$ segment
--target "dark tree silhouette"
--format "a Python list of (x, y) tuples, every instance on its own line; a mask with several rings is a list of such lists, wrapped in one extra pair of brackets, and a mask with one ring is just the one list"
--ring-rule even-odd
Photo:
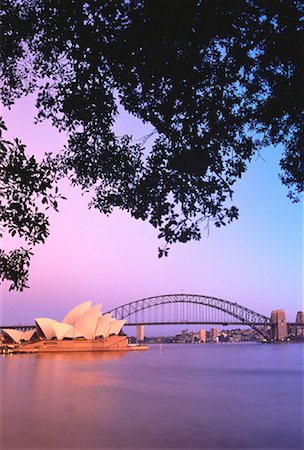
[(0, 235), (2, 239), (5, 228), (13, 236), (18, 236), (24, 240), (26, 247), (21, 247), (7, 253), (0, 249), (0, 281), (7, 280), (11, 282), (10, 289), (22, 290), (27, 285), (29, 272), (30, 258), (32, 254), (32, 247), (39, 243), (43, 243), (49, 234), (49, 222), (44, 210), (50, 207), (57, 210), (58, 198), (65, 198), (58, 193), (58, 187), (53, 187), (59, 176), (58, 161), (47, 154), (42, 162), (38, 163), (34, 157), (27, 157), (25, 153), (25, 146), (17, 139), (13, 142), (5, 140), (2, 134), (6, 128), (4, 122), (0, 119), (0, 212), (1, 222)]
[[(119, 1), (75, 0), (33, 0), (24, 2), (6, 0), (3, 7), (2, 72), (4, 83), (1, 92), (3, 104), (10, 107), (18, 97), (37, 91), (37, 120), (50, 119), (55, 128), (69, 130), (69, 139), (63, 161), (65, 172), (75, 185), (95, 190), (92, 205), (108, 215), (115, 206), (128, 211), (133, 217), (147, 220), (160, 231), (159, 237), (165, 239), (166, 245), (159, 250), (159, 255), (167, 254), (168, 246), (176, 241), (184, 242), (201, 237), (200, 223), (212, 221), (219, 227), (238, 217), (238, 209), (226, 201), (232, 199), (234, 182), (242, 175), (253, 156), (265, 146), (283, 144), (285, 152), (281, 161), (281, 180), (289, 189), (289, 197), (298, 202), (304, 186), (302, 123), (303, 119), (302, 92), (300, 76), (303, 50), (303, 3), (295, 0), (124, 0)], [(113, 127), (118, 110), (117, 98), (127, 111), (154, 127), (154, 139), (149, 148), (146, 142), (136, 146), (127, 134), (121, 138), (115, 135)]]

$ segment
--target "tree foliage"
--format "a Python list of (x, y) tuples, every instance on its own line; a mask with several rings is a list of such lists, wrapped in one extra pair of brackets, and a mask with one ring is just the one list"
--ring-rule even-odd
[[(147, 220), (160, 231), (159, 236), (169, 245), (176, 241), (183, 242), (202, 237), (200, 223), (212, 221), (219, 227), (238, 217), (238, 209), (226, 201), (232, 199), (234, 182), (242, 175), (253, 156), (264, 146), (283, 144), (286, 151), (281, 161), (281, 180), (289, 189), (289, 196), (297, 202), (304, 187), (302, 90), (300, 76), (303, 51), (303, 3), (296, 0), (265, 1), (261, 0), (103, 0), (30, 0), (26, 1), (6, 0), (3, 7), (2, 75), (5, 82), (0, 93), (3, 103), (10, 107), (18, 97), (37, 91), (37, 120), (50, 119), (55, 128), (69, 130), (69, 140), (65, 151), (64, 169), (75, 185), (95, 190), (92, 205), (108, 215), (114, 207), (128, 211), (134, 218)], [(155, 140), (151, 143), (134, 144), (130, 136), (116, 137), (113, 127), (118, 111), (118, 99), (125, 109), (153, 127)], [(160, 256), (167, 253), (168, 245), (160, 249)]]
[(4, 230), (7, 230), (11, 237), (17, 236), (23, 240), (26, 245), (6, 253), (2, 248), (0, 254), (0, 280), (7, 280), (11, 282), (10, 289), (22, 290), (28, 283), (28, 271), (33, 246), (44, 242), (49, 234), (49, 222), (44, 210), (50, 206), (57, 211), (58, 199), (63, 197), (58, 193), (58, 187), (53, 187), (57, 180), (56, 160), (47, 155), (41, 163), (37, 162), (34, 156), (28, 157), (25, 153), (25, 146), (17, 139), (13, 142), (5, 140), (2, 134), (6, 128), (2, 120), (0, 120), (0, 212), (1, 222), (0, 235), (2, 239)]

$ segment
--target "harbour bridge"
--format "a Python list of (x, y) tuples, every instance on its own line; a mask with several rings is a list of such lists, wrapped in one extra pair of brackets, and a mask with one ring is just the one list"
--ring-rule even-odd
[[(113, 316), (117, 319), (122, 319), (126, 320), (125, 326), (144, 325), (165, 325), (182, 324), (221, 325), (225, 326), (232, 325), (247, 325), (254, 329), (260, 334), (267, 339), (278, 335), (278, 322), (272, 317), (268, 317), (252, 310), (237, 303), (222, 299), (203, 295), (185, 294), (170, 294), (140, 299), (110, 310)], [(285, 334), (296, 334), (298, 329), (304, 330), (304, 324), (295, 323), (287, 323), (285, 318), (286, 331)]]
[[(304, 322), (302, 313), (299, 321), (287, 323), (284, 310), (272, 311), (270, 318), (237, 303), (222, 299), (205, 295), (191, 294), (168, 294), (140, 299), (120, 306), (108, 311), (114, 318), (127, 320), (125, 326), (150, 325), (179, 325), (183, 324), (204, 325), (217, 325), (228, 326), (235, 325), (239, 326), (243, 325), (251, 327), (268, 340), (285, 338), (289, 335), (304, 335)], [(33, 328), (33, 325), (16, 325), (14, 326), (0, 326), (0, 329), (5, 328), (13, 328), (25, 331), (25, 330)]]

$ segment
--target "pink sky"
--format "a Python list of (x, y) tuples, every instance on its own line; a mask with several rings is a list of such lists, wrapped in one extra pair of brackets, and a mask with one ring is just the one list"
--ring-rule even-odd
[[(286, 197), (287, 191), (277, 176), (280, 153), (279, 149), (264, 150), (263, 159), (256, 159), (235, 189), (235, 203), (240, 209), (240, 219), (222, 230), (211, 226), (209, 236), (204, 236), (201, 241), (174, 245), (167, 258), (157, 259), (157, 249), (160, 244), (156, 232), (150, 224), (130, 218), (127, 213), (116, 211), (109, 217), (105, 217), (95, 210), (88, 210), (88, 198), (81, 196), (80, 190), (69, 187), (68, 181), (61, 182), (61, 190), (69, 200), (60, 202), (59, 213), (50, 212), (51, 234), (45, 244), (36, 247), (30, 270), (30, 288), (21, 293), (9, 291), (5, 283), (1, 290), (1, 323), (9, 325), (23, 323), (32, 324), (34, 317), (49, 317), (60, 319), (75, 305), (86, 300), (91, 300), (95, 303), (102, 302), (104, 311), (128, 302), (149, 296), (174, 293), (189, 293), (215, 296), (233, 301), (269, 316), (272, 309), (285, 309), (289, 320), (294, 320), (297, 311), (303, 309), (303, 215), (303, 205), (291, 203)], [(28, 153), (33, 153), (40, 158), (45, 151), (58, 151), (64, 144), (66, 137), (50, 127), (48, 123), (33, 125), (34, 110), (32, 98), (20, 101), (11, 111), (2, 111), (9, 130), (7, 138), (19, 137), (27, 146)], [(152, 131), (151, 127), (142, 125), (138, 120), (123, 113), (116, 126), (117, 134), (132, 134), (137, 140)]]

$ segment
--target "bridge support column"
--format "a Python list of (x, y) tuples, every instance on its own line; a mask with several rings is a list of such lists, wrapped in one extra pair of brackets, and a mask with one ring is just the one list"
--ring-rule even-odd
[(136, 337), (138, 341), (143, 341), (144, 339), (144, 325), (137, 325), (136, 328)]
[(298, 336), (304, 336), (304, 315), (304, 311), (298, 311), (296, 317), (296, 323), (299, 324), (303, 325), (302, 327), (296, 327), (296, 333), (294, 333)]
[(271, 312), (272, 332), (272, 339), (276, 341), (281, 341), (285, 339), (288, 335), (287, 326), (286, 316), (284, 310), (275, 310)]

